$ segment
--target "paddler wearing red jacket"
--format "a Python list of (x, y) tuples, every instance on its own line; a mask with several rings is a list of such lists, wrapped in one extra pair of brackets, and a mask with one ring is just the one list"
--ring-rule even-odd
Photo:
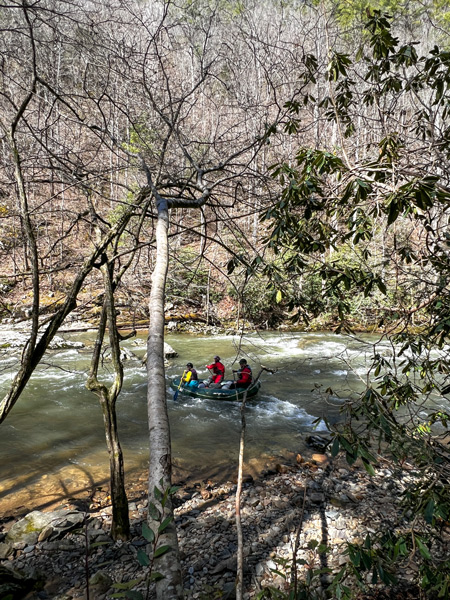
[(246, 359), (241, 359), (239, 362), (241, 368), (237, 371), (233, 371), (233, 373), (237, 373), (238, 379), (230, 385), (229, 389), (242, 388), (246, 388), (250, 386), (252, 382), (253, 377), (252, 375), (252, 371), (250, 367), (247, 363)]
[(207, 365), (206, 368), (212, 372), (212, 384), (219, 384), (223, 381), (225, 373), (225, 367), (220, 361), (220, 357), (215, 355), (214, 361), (211, 365)]
[(199, 388), (206, 387), (213, 388), (220, 387), (225, 375), (225, 367), (220, 361), (220, 357), (215, 355), (214, 362), (210, 365), (205, 366), (211, 373), (210, 377), (205, 381), (199, 385)]

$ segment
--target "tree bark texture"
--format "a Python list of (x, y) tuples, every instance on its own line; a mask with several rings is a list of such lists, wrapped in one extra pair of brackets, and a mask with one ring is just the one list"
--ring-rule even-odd
[(110, 470), (110, 491), (112, 507), (112, 516), (111, 535), (114, 540), (125, 540), (129, 538), (130, 534), (130, 529), (128, 505), (128, 501), (125, 488), (125, 481), (123, 455), (119, 439), (115, 407), (115, 399), (110, 397), (108, 393), (104, 394), (100, 393), (99, 396), (102, 409), (105, 429), (105, 436), (109, 456)]
[[(163, 493), (172, 486), (171, 446), (169, 422), (167, 409), (164, 358), (164, 313), (165, 287), (168, 268), (168, 229), (169, 215), (166, 201), (158, 197), (157, 208), (156, 243), (157, 253), (155, 266), (152, 278), (152, 285), (149, 304), (150, 319), (147, 352), (147, 369), (148, 389), (147, 394), (150, 460), (149, 479), (149, 505), (154, 503), (161, 515), (159, 520), (153, 518), (149, 510), (148, 525), (156, 532), (161, 521), (174, 515), (170, 496), (163, 507), (158, 499), (159, 494), (154, 492), (156, 487)], [(155, 570), (163, 574), (164, 578), (156, 583), (157, 600), (175, 600), (183, 598), (181, 567), (179, 558), (178, 543), (175, 525), (173, 520), (158, 538), (158, 547), (168, 545), (170, 550), (155, 560)]]

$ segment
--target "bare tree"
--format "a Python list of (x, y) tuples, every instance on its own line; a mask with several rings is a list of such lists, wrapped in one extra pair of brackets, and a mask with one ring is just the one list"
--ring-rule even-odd
[[(154, 248), (148, 264), (141, 260), (138, 267), (144, 278), (151, 274), (148, 349), (148, 413), (150, 448), (149, 501), (160, 513), (148, 515), (153, 530), (174, 517), (170, 500), (162, 505), (160, 493), (172, 488), (171, 451), (164, 365), (164, 304), (171, 231), (183, 230), (179, 220), (188, 216), (192, 232), (226, 248), (229, 239), (243, 237), (238, 227), (229, 225), (243, 215), (254, 226), (253, 214), (263, 207), (262, 189), (269, 200), (273, 191), (260, 172), (268, 160), (267, 129), (282, 116), (285, 91), (292, 88), (290, 60), (300, 49), (283, 41), (283, 25), (253, 17), (250, 9), (235, 14), (217, 3), (179, 7), (170, 0), (144, 4), (113, 0), (103, 5), (74, 0), (64, 0), (56, 9), (51, 1), (34, 4), (12, 0), (5, 11), (10, 15), (1, 56), (13, 53), (19, 39), (21, 51), (13, 63), (2, 62), (1, 124), (4, 162), (14, 175), (19, 204), (10, 208), (12, 218), (20, 218), (27, 243), (17, 250), (21, 258), (19, 275), (25, 283), (32, 280), (33, 298), (31, 332), (18, 372), (0, 407), (0, 422), (6, 418), (64, 320), (75, 308), (83, 287), (89, 280), (98, 290), (102, 285), (98, 272), (102, 274), (105, 297), (88, 385), (102, 400), (110, 455), (119, 452), (119, 461), (111, 463), (112, 485), (122, 509), (115, 519), (118, 536), (126, 536), (122, 468), (113, 408), (123, 382), (114, 312), (114, 296), (125, 283), (113, 271), (123, 258), (128, 262), (142, 248)], [(158, 569), (166, 577), (157, 583), (157, 596), (166, 600), (182, 596), (182, 581), (174, 522), (159, 537), (159, 544), (172, 550), (158, 557)], [(67, 271), (76, 275), (56, 307), (43, 310), (42, 291), (46, 274), (51, 274), (53, 286)], [(109, 389), (99, 382), (98, 367), (107, 326), (115, 370), (115, 382)], [(276, 64), (270, 64), (266, 40), (267, 34), (276, 50)], [(69, 254), (75, 235), (81, 238), (76, 255)], [(53, 241), (40, 235), (42, 222)], [(252, 196), (259, 189), (257, 204)]]

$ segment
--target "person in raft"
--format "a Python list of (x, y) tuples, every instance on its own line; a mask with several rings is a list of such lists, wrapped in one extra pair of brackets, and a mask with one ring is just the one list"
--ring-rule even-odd
[(199, 382), (198, 381), (198, 376), (197, 372), (194, 368), (192, 363), (188, 362), (186, 365), (186, 370), (182, 378), (182, 383), (184, 387), (197, 387)]
[(252, 372), (250, 367), (247, 363), (246, 359), (242, 359), (239, 361), (240, 369), (236, 371), (234, 369), (232, 373), (237, 373), (238, 379), (225, 387), (228, 389), (244, 388), (248, 388), (251, 384), (253, 379)]
[(198, 386), (200, 388), (208, 387), (209, 388), (219, 388), (224, 378), (225, 372), (225, 367), (220, 361), (220, 357), (215, 355), (214, 362), (210, 365), (205, 366), (211, 373), (210, 377)]

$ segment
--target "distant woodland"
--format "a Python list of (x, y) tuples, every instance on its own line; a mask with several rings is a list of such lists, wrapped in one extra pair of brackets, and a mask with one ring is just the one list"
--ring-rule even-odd
[[(260, 326), (274, 327), (291, 318), (295, 306), (301, 306), (300, 320), (321, 316), (324, 322), (335, 323), (337, 313), (350, 311), (358, 323), (368, 326), (418, 304), (429, 291), (414, 277), (422, 268), (427, 238), (419, 223), (400, 218), (391, 232), (386, 230), (386, 211), (382, 208), (367, 217), (366, 205), (348, 205), (325, 216), (328, 207), (315, 206), (318, 197), (335, 198), (364, 165), (375, 160), (377, 171), (395, 159), (394, 187), (416, 176), (445, 177), (446, 101), (447, 81), (435, 73), (441, 96), (438, 102), (429, 101), (434, 91), (426, 76), (412, 89), (409, 82), (424, 64), (413, 60), (446, 43), (447, 6), (443, 3), (387, 3), (377, 7), (392, 15), (392, 34), (406, 54), (401, 65), (373, 68), (366, 55), (368, 9), (363, 3), (237, 2), (64, 2), (11, 3), (1, 9), (1, 154), (0, 189), (1, 315), (5, 318), (29, 317), (32, 311), (49, 315), (60, 306), (100, 234), (112, 228), (124, 214), (127, 220), (114, 238), (114, 269), (122, 273), (115, 292), (123, 320), (147, 319), (151, 275), (155, 259), (155, 209), (149, 201), (135, 202), (140, 190), (150, 184), (163, 196), (182, 198), (185, 204), (170, 211), (170, 267), (166, 298), (173, 312), (208, 313), (210, 318), (246, 319)], [(325, 172), (320, 191), (310, 187), (312, 213), (340, 235), (351, 218), (354, 230), (342, 241), (329, 231), (300, 233), (296, 230), (304, 216), (303, 209), (287, 210), (295, 222), (293, 236), (306, 242), (293, 250), (309, 254), (293, 278), (289, 244), (275, 248), (272, 215), (282, 218), (281, 193), (294, 193), (300, 149), (342, 157), (346, 171), (344, 178)], [(320, 265), (336, 264), (353, 274), (356, 265), (385, 283), (387, 295), (372, 285), (363, 294), (329, 290)], [(86, 318), (98, 312), (103, 285), (99, 269), (91, 268), (77, 291), (77, 313)], [(351, 180), (357, 194), (375, 205), (391, 183), (368, 190), (363, 177)], [(354, 236), (364, 244), (364, 251), (355, 253)], [(283, 164), (289, 169), (274, 177), (276, 167)], [(198, 200), (208, 187), (208, 196), (198, 209)]]

